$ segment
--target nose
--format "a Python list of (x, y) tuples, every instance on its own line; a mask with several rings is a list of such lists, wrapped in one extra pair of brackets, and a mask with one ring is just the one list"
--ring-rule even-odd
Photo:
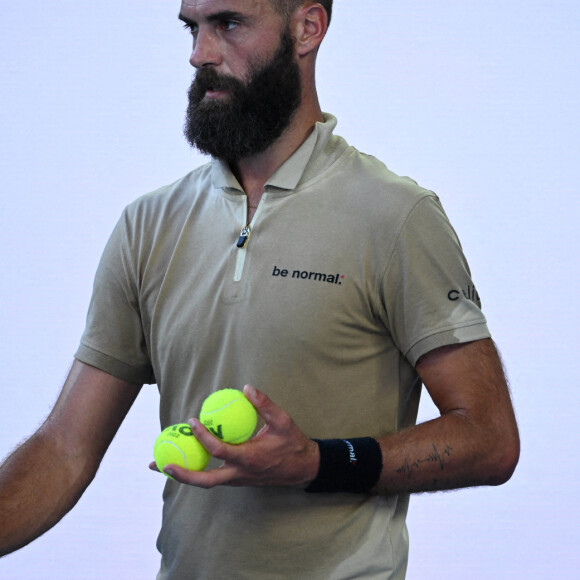
[(216, 66), (220, 64), (221, 58), (217, 39), (211, 30), (203, 29), (200, 27), (193, 39), (193, 47), (189, 62), (193, 67), (198, 68), (211, 65)]

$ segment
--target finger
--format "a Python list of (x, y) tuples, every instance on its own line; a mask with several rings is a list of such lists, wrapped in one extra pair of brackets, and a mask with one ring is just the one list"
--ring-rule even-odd
[(193, 434), (201, 444), (209, 453), (212, 456), (223, 460), (235, 458), (235, 446), (223, 442), (210, 432), (206, 428), (198, 419), (194, 418), (189, 420), (189, 423), (192, 429)]
[(221, 485), (226, 485), (234, 479), (238, 475), (238, 470), (232, 466), (224, 466), (214, 469), (206, 471), (196, 471), (188, 470), (176, 465), (169, 465), (164, 468), (164, 472), (180, 483), (208, 489), (209, 488)]
[(275, 404), (266, 394), (252, 386), (248, 384), (245, 385), (243, 390), (245, 395), (255, 407), (258, 413), (266, 423), (267, 425), (275, 427), (286, 428), (290, 420), (289, 415), (280, 407)]
[(157, 466), (156, 462), (151, 462), (149, 465), (149, 469), (152, 469), (150, 470), (155, 471), (160, 472)]

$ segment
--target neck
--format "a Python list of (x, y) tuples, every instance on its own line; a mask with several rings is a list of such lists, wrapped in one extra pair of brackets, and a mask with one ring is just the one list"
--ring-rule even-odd
[(251, 205), (257, 205), (263, 192), (265, 183), (275, 172), (302, 144), (308, 137), (314, 128), (315, 124), (323, 120), (322, 112), (317, 100), (312, 107), (307, 108), (303, 106), (298, 109), (290, 125), (278, 139), (265, 151), (254, 156), (237, 161), (231, 164), (232, 171), (238, 180), (245, 192)]

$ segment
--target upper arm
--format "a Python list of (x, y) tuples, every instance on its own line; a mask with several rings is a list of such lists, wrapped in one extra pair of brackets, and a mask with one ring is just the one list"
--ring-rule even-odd
[(39, 431), (52, 438), (67, 455), (82, 455), (98, 464), (138, 394), (141, 386), (124, 381), (96, 368), (75, 360), (58, 399), (50, 415)]
[(442, 414), (454, 410), (471, 412), (484, 411), (491, 401), (505, 403), (509, 402), (509, 394), (503, 368), (497, 352), (491, 340), (487, 339), (468, 343), (450, 345), (436, 349), (422, 356), (417, 363), (417, 370), (425, 386)]
[(516, 420), (506, 379), (500, 358), (491, 338), (467, 343), (439, 348), (421, 357), (416, 367), (425, 387), (442, 415), (452, 413), (460, 415), (474, 427), (474, 434), (491, 448), (498, 450), (498, 460), (516, 464), (519, 453), (519, 438)]

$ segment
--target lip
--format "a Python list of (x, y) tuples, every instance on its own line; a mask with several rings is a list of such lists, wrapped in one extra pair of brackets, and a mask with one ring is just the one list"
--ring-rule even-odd
[(223, 90), (218, 90), (210, 89), (206, 91), (204, 95), (206, 99), (217, 99), (225, 97), (227, 94), (227, 92)]

